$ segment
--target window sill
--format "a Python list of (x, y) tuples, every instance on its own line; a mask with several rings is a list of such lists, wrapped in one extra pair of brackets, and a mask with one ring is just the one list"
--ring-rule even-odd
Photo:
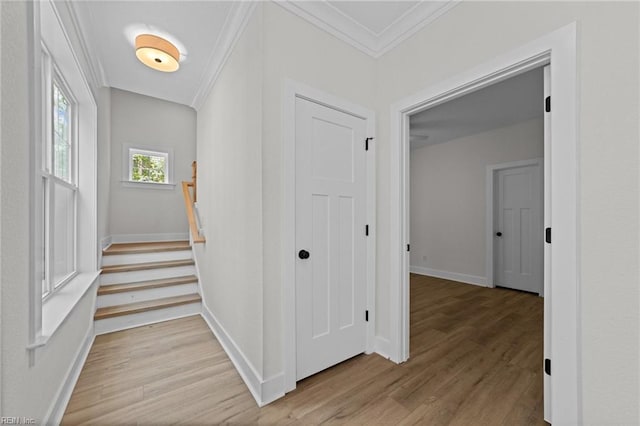
[(98, 279), (100, 272), (96, 271), (89, 273), (80, 273), (63, 287), (44, 301), (42, 305), (42, 328), (41, 335), (26, 349), (34, 349), (46, 345), (50, 339), (56, 332), (69, 316), (79, 302), (86, 293)]
[(140, 182), (124, 180), (120, 183), (125, 187), (137, 188), (154, 189), (173, 190), (177, 186), (173, 183), (167, 183), (145, 182)]

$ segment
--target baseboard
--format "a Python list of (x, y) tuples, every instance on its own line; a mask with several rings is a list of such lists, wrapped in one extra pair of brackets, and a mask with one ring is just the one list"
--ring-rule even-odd
[(261, 403), (258, 403), (261, 407), (270, 403), (284, 396), (285, 395), (284, 388), (284, 375), (285, 374), (281, 373), (264, 380), (261, 387)]
[(487, 282), (486, 277), (464, 274), (446, 271), (437, 270), (429, 268), (420, 267), (416, 266), (410, 266), (410, 272), (412, 273), (450, 280), (480, 286), (487, 287)]
[(111, 243), (121, 243), (144, 242), (152, 242), (175, 241), (189, 240), (189, 233), (155, 233), (153, 234), (116, 234), (106, 238), (111, 238)]
[(83, 367), (85, 363), (95, 338), (93, 321), (91, 321), (91, 325), (88, 329), (86, 334), (83, 339), (83, 342), (76, 354), (74, 361), (67, 372), (66, 377), (55, 397), (52, 404), (44, 418), (42, 424), (60, 424), (63, 416)]
[(390, 353), (391, 345), (390, 341), (388, 339), (378, 336), (374, 337), (374, 352), (387, 359), (391, 359)]
[(112, 236), (109, 236), (102, 238), (100, 244), (101, 249), (104, 250), (109, 247), (112, 243)]
[(284, 396), (284, 375), (280, 374), (273, 376), (266, 380), (264, 380), (228, 333), (203, 301), (202, 306), (202, 316), (225, 351), (227, 355), (244, 381), (259, 407), (261, 407), (283, 396)]

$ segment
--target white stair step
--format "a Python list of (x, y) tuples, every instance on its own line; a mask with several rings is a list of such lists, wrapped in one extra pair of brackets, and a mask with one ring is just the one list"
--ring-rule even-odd
[(165, 279), (152, 280), (137, 282), (126, 283), (104, 286), (99, 287), (97, 294), (98, 296), (111, 294), (155, 288), (177, 285), (192, 283), (197, 283), (198, 279), (195, 275), (189, 275), (180, 277)]
[(151, 301), (147, 301), (108, 307), (104, 307), (97, 309), (94, 317), (95, 321), (95, 330), (96, 334), (103, 334), (111, 332), (178, 318), (199, 314), (201, 311), (201, 297), (197, 294), (189, 294), (180, 296), (164, 298)]
[(100, 279), (101, 285), (109, 285), (135, 282), (171, 278), (180, 277), (188, 275), (195, 275), (195, 267), (192, 261), (191, 263), (181, 266), (165, 267), (153, 269), (146, 269), (129, 271), (102, 273)]
[(177, 260), (188, 260), (192, 259), (192, 252), (190, 248), (185, 250), (159, 251), (140, 253), (115, 254), (107, 256), (103, 256), (102, 261), (103, 267), (126, 264), (135, 264), (166, 261)]
[(103, 256), (107, 256), (121, 254), (142, 253), (146, 253), (162, 251), (183, 250), (190, 249), (190, 244), (188, 240), (182, 241), (174, 241), (152, 242), (124, 243), (116, 243), (112, 244), (103, 251)]
[(104, 334), (132, 328), (148, 325), (161, 322), (200, 314), (202, 310), (202, 306), (200, 302), (176, 306), (150, 311), (98, 320), (94, 321), (94, 330), (96, 335)]
[(170, 297), (192, 294), (198, 292), (198, 287), (197, 283), (189, 283), (191, 284), (178, 285), (147, 289), (103, 295), (99, 295), (96, 301), (97, 308), (108, 307), (138, 302), (155, 300)]

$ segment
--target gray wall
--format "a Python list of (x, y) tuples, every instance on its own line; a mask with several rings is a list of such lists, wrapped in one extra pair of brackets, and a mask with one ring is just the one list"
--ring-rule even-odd
[(410, 196), (411, 266), (432, 269), (437, 271), (469, 275), (486, 280), (485, 261), (486, 241), (486, 199), (485, 195), (486, 166), (495, 164), (543, 157), (544, 129), (543, 119), (534, 119), (514, 125), (438, 144), (430, 145), (411, 151), (411, 161), (410, 165), (411, 183)]
[[(109, 228), (111, 235), (122, 235), (187, 233), (188, 226), (182, 193), (181, 181), (191, 181), (191, 164), (196, 158), (196, 113), (192, 108), (171, 102), (116, 89), (111, 89), (111, 140), (110, 177)], [(122, 186), (123, 144), (130, 144), (162, 149), (169, 148), (174, 152), (174, 181), (176, 185), (172, 190)]]

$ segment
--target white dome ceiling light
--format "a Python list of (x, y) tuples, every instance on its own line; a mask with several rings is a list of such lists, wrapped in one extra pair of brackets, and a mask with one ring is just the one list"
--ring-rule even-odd
[(153, 69), (164, 72), (176, 72), (179, 68), (180, 52), (174, 44), (161, 37), (149, 34), (140, 34), (135, 39), (136, 56), (145, 65)]

